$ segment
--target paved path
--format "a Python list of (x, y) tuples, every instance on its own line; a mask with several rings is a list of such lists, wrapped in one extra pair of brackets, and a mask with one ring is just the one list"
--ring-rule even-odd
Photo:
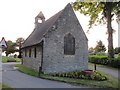
[[(120, 76), (119, 78), (118, 76), (120, 72), (120, 70), (109, 67), (106, 67), (101, 65), (97, 65), (96, 69), (99, 71), (103, 72), (117, 78), (120, 80)], [(89, 65), (89, 69), (93, 69), (94, 71), (94, 66), (90, 64)]]
[(13, 62), (12, 64), (10, 63), (5, 63), (7, 64), (2, 64), (2, 79), (3, 83), (7, 84), (13, 88), (87, 88), (84, 86), (76, 86), (74, 85), (61, 82), (54, 81), (42, 79), (35, 77), (30, 76), (15, 70), (15, 68), (14, 70), (12, 66)]

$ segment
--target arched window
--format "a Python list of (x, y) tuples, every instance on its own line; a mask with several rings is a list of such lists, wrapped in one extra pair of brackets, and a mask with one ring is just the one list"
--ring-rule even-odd
[(70, 33), (68, 34), (64, 37), (64, 54), (67, 55), (74, 55), (75, 53), (75, 39)]

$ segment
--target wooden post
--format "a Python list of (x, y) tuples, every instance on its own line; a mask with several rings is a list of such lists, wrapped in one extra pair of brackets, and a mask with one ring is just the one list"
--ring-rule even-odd
[(40, 77), (41, 69), (42, 69), (41, 66), (39, 68), (38, 77)]
[(96, 63), (94, 63), (94, 70), (96, 70)]

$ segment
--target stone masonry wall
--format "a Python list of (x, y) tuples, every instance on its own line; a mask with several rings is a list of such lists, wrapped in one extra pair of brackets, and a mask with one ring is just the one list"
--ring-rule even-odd
[[(25, 50), (24, 48), (23, 55), (23, 64), (36, 70), (39, 71), (39, 67), (41, 66), (41, 54), (42, 54), (41, 50), (42, 52), (41, 48), (42, 50), (41, 46), (38, 45), (38, 46), (34, 46), (26, 48), (27, 52), (27, 56), (25, 56)], [(36, 52), (37, 50), (36, 57), (35, 59), (34, 55), (34, 48), (36, 47)], [(31, 47), (31, 57), (29, 57), (29, 50)]]
[[(50, 29), (45, 36), (44, 46), (43, 53), (43, 71), (46, 73), (48, 73), (62, 72), (78, 70), (83, 70), (88, 69), (88, 42), (86, 37), (83, 31), (81, 26), (80, 26), (79, 22), (76, 17), (73, 11), (68, 8), (70, 7), (67, 7), (63, 12), (62, 14), (56, 22)], [(75, 40), (75, 55), (64, 55), (64, 36), (69, 33), (70, 33), (74, 36)]]

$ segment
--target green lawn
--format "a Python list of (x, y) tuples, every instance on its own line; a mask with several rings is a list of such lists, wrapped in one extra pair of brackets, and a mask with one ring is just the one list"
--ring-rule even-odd
[(0, 86), (2, 86), (2, 90), (13, 90), (11, 87), (5, 84), (1, 84), (0, 82)]
[(2, 62), (5, 63), (9, 61), (14, 62), (20, 62), (22, 60), (18, 58), (6, 57), (7, 56), (2, 56)]
[[(78, 79), (69, 78), (63, 77), (52, 76), (44, 74), (40, 74), (40, 77), (46, 79), (55, 80), (68, 83), (76, 84), (80, 85), (84, 85), (92, 87), (105, 87), (114, 88), (118, 88), (118, 80), (115, 78), (111, 76), (104, 73), (102, 73), (102, 74), (107, 76), (108, 80), (104, 81), (96, 81), (92, 80)], [(18, 64), (14, 66), (19, 67), (18, 70), (29, 75), (36, 76), (38, 76), (38, 72), (37, 72), (34, 70), (25, 66), (21, 65), (18, 65)]]

